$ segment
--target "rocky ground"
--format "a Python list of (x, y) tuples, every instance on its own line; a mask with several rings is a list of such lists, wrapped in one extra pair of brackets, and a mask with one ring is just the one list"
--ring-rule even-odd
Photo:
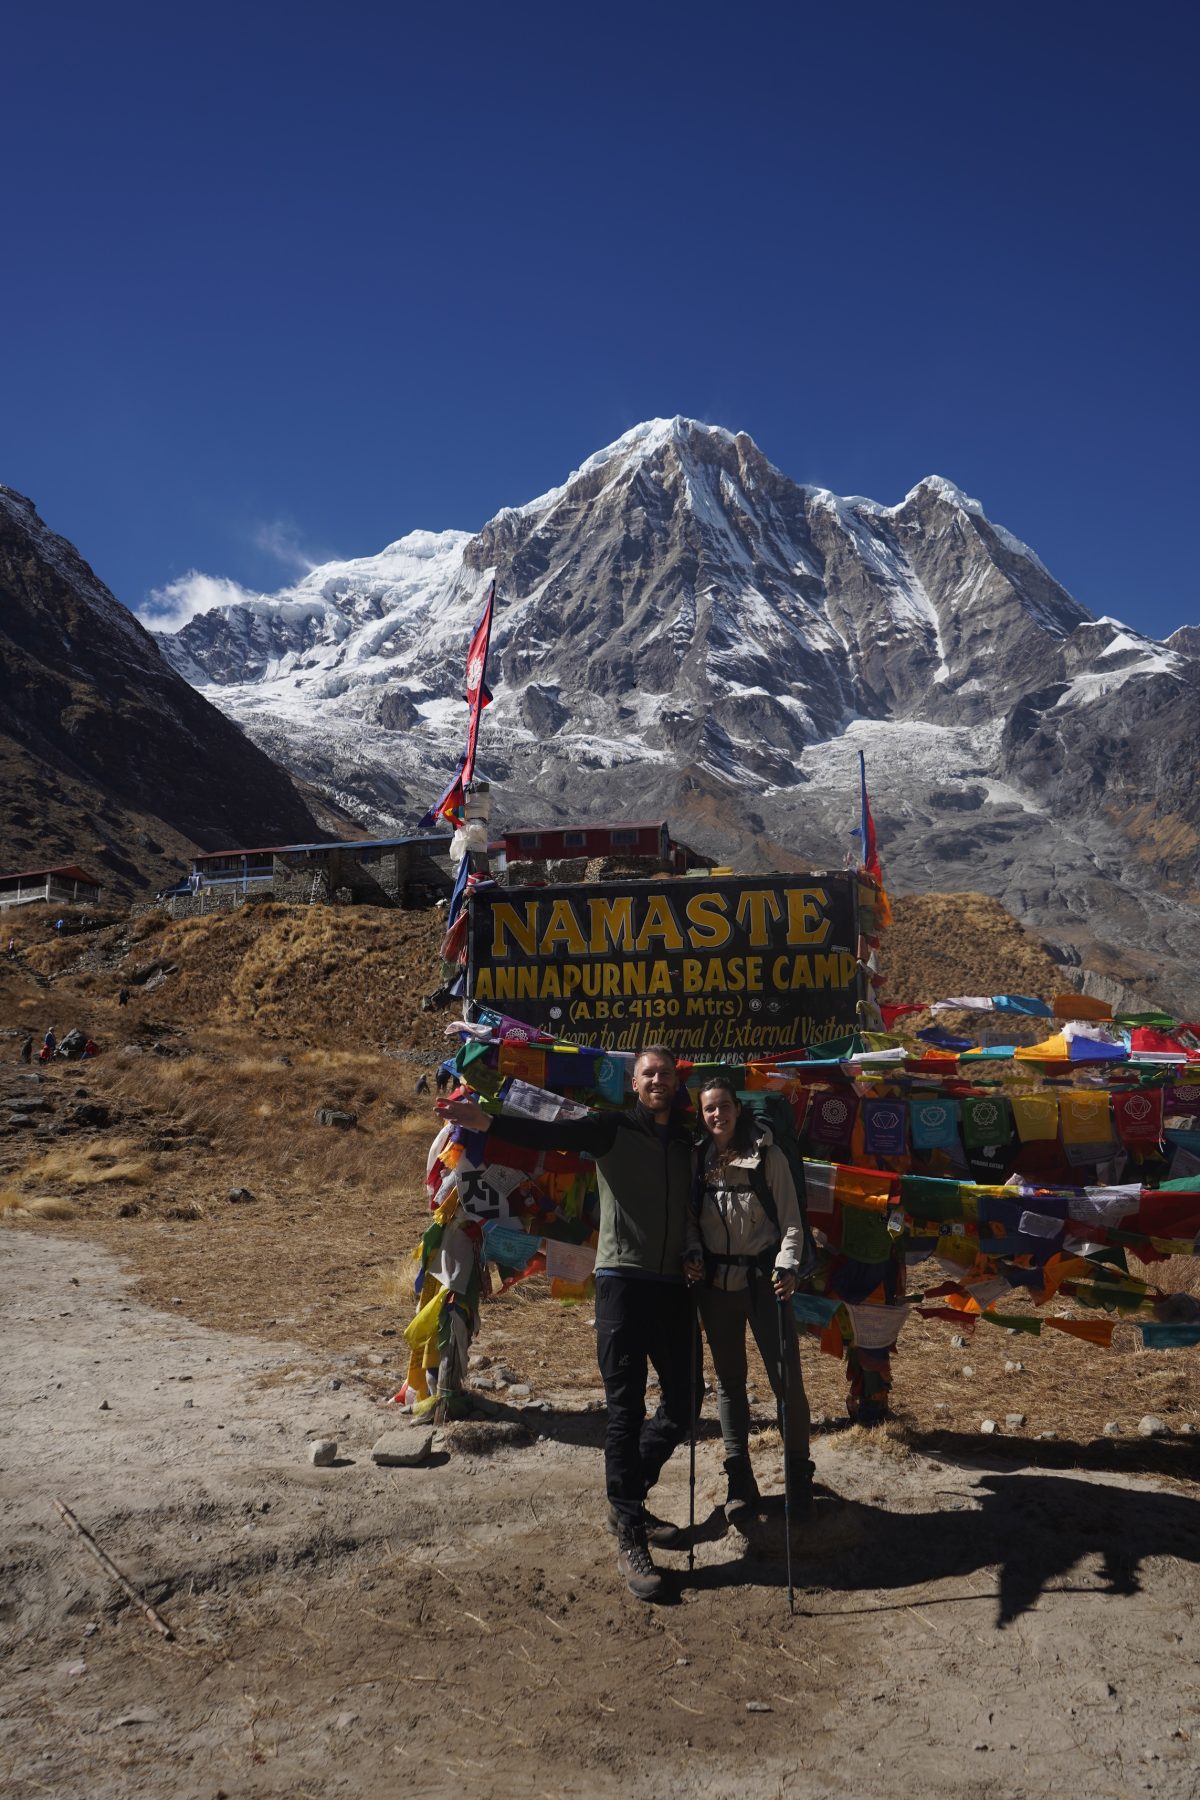
[[(370, 1451), (386, 1430), (422, 1440), (385, 1402), (400, 1380), (429, 1116), (412, 1083), (439, 1040), (426, 1014), (408, 1047), (379, 1025), (365, 956), (394, 957), (415, 998), (427, 925), (392, 916), (393, 949), (363, 940), (340, 970), (312, 957), (325, 923), (273, 909), (249, 931), (116, 933), (85, 950), (29, 936), (15, 967), (0, 966), (0, 1024), (81, 1022), (105, 1047), (94, 1064), (0, 1069), (0, 1355), (1, 1777), (12, 1794), (201, 1796), (367, 1794), (778, 1795), (1189, 1795), (1198, 1789), (1193, 1611), (1200, 1596), (1200, 1394), (1194, 1352), (1147, 1353), (1119, 1326), (1114, 1351), (988, 1332), (959, 1345), (941, 1323), (913, 1321), (898, 1366), (898, 1422), (883, 1435), (841, 1428), (841, 1368), (805, 1345), (821, 1495), (796, 1544), (797, 1613), (787, 1611), (776, 1433), (761, 1383), (755, 1461), (769, 1501), (748, 1539), (724, 1531), (712, 1399), (699, 1440), (695, 1570), (673, 1553), (670, 1604), (641, 1608), (621, 1590), (600, 1515), (602, 1417), (587, 1307), (560, 1308), (533, 1282), (487, 1305), (472, 1377), (488, 1416), (438, 1437), (421, 1467), (377, 1467)], [(164, 1642), (54, 1512), (55, 1497), (68, 1504), (174, 1631)], [(1006, 963), (997, 938), (988, 967), (996, 989), (1029, 989), (1028, 944)], [(661, 1512), (687, 1517), (686, 1458), (665, 1475)], [(255, 989), (267, 958), (291, 944), (300, 976)], [(154, 952), (161, 965), (119, 1010), (114, 988)], [(347, 1131), (315, 1124), (325, 1106), (356, 1115)], [(338, 1441), (331, 1467), (309, 1463), (315, 1438)], [(948, 947), (938, 967), (950, 986), (965, 986)], [(347, 994), (362, 1008), (345, 1049)]]

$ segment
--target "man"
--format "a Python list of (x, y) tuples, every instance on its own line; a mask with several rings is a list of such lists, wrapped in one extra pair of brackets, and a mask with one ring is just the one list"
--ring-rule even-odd
[[(692, 1352), (697, 1330), (682, 1273), (693, 1166), (692, 1136), (673, 1111), (680, 1081), (672, 1051), (655, 1044), (638, 1053), (632, 1074), (635, 1105), (629, 1112), (590, 1113), (586, 1118), (545, 1122), (505, 1114), (498, 1131), (514, 1145), (576, 1152), (595, 1158), (600, 1196), (600, 1226), (596, 1265), (597, 1356), (607, 1401), (605, 1467), (610, 1526), (618, 1538), (618, 1567), (630, 1592), (643, 1601), (659, 1597), (663, 1581), (649, 1554), (649, 1541), (668, 1548), (679, 1541), (678, 1530), (646, 1513), (644, 1501), (673, 1450), (688, 1436), (703, 1393), (699, 1381), (692, 1385)], [(475, 1101), (439, 1102), (442, 1115), (471, 1130), (487, 1131), (494, 1120)], [(647, 1421), (645, 1401), (648, 1365), (652, 1365), (660, 1382), (660, 1405)]]

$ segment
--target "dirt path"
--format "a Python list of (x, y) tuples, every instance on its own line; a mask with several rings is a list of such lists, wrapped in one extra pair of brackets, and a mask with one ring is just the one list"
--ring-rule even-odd
[[(919, 1455), (851, 1433), (821, 1438), (816, 1454), (824, 1495), (797, 1559), (798, 1614), (787, 1617), (780, 1520), (768, 1512), (750, 1543), (717, 1530), (717, 1442), (701, 1442), (697, 1571), (677, 1555), (674, 1604), (641, 1608), (617, 1587), (611, 1541), (597, 1527), (602, 1418), (577, 1394), (525, 1419), (532, 1441), (488, 1455), (442, 1454), (422, 1470), (376, 1470), (368, 1450), (384, 1423), (353, 1358), (209, 1330), (134, 1302), (116, 1260), (94, 1246), (31, 1230), (0, 1230), (0, 1543), (3, 1559), (0, 1779), (10, 1795), (169, 1796), (477, 1795), (897, 1796), (1194, 1795), (1200, 1780), (1195, 1611), (1200, 1595), (1200, 1505), (1176, 1484)], [(67, 1500), (129, 1576), (168, 1614), (178, 1642), (162, 1643), (58, 1522), (49, 1501)], [(339, 1437), (340, 1466), (310, 1469), (303, 1446), (314, 1432)], [(686, 1462), (669, 1468), (661, 1511), (686, 1516)], [(766, 1432), (756, 1455), (764, 1487), (777, 1492), (780, 1463)]]

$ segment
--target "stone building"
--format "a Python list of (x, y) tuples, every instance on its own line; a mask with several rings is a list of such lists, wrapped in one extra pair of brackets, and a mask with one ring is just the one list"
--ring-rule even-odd
[(193, 858), (191, 877), (172, 898), (181, 902), (215, 902), (223, 898), (268, 898), (295, 904), (328, 903), (410, 907), (432, 904), (450, 892), (453, 879), (448, 857), (450, 835), (412, 834), (397, 838), (285, 845), (199, 854)]

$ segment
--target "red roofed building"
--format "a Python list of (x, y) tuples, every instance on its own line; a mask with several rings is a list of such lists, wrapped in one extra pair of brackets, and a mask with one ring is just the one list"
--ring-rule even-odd
[(101, 883), (79, 865), (64, 865), (55, 868), (0, 875), (0, 908), (35, 902), (62, 903), (95, 903), (99, 898)]
[(521, 828), (504, 833), (502, 841), (507, 864), (538, 864), (577, 859), (601, 859), (643, 864), (658, 873), (683, 874), (690, 869), (709, 866), (709, 860), (671, 838), (667, 821), (592, 823)]

